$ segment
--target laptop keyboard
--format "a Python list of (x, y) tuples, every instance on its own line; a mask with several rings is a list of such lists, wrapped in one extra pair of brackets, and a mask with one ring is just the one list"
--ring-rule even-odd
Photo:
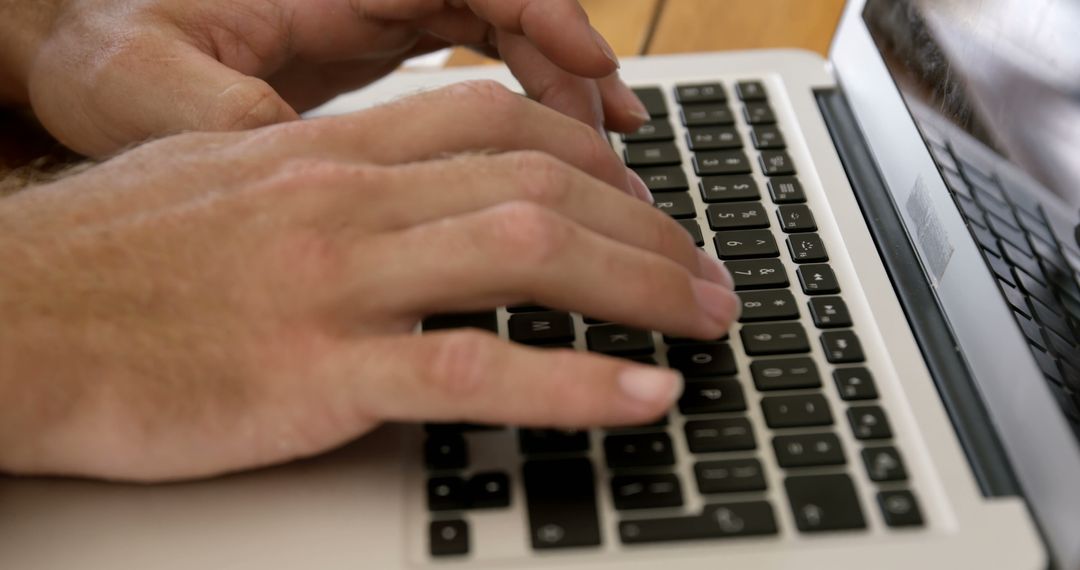
[(975, 166), (977, 160), (964, 156), (942, 139), (929, 139), (929, 146), (947, 185), (1016, 319), (1045, 378), (1080, 439), (1080, 288), (1077, 283), (1077, 271), (1066, 257), (1065, 250), (1050, 229), (1050, 224), (1040, 204), (1025, 198), (1028, 194), (1021, 189), (1010, 191), (993, 172), (985, 167)]
[[(715, 252), (732, 273), (744, 312), (728, 337), (707, 342), (672, 337), (529, 304), (475, 314), (435, 316), (422, 323), (425, 331), (464, 327), (501, 331), (514, 342), (543, 347), (571, 347), (678, 369), (687, 382), (677, 408), (653, 424), (622, 429), (570, 431), (445, 424), (426, 426), (428, 553), (433, 557), (466, 555), (475, 549), (468, 518), (479, 509), (509, 508), (512, 496), (523, 497), (527, 514), (526, 543), (535, 551), (601, 548), (606, 521), (616, 521), (615, 540), (624, 545), (673, 541), (709, 540), (867, 529), (870, 517), (887, 527), (917, 527), (925, 524), (887, 415), (830, 258), (787, 148), (788, 141), (776, 118), (762, 81), (739, 81), (732, 98), (721, 83), (677, 85), (668, 98), (659, 87), (636, 89), (653, 118), (637, 132), (621, 137), (625, 162), (638, 172), (656, 197), (656, 207), (676, 219), (706, 251)], [(471, 447), (493, 431), (514, 433), (517, 469), (475, 472), (470, 463)], [(510, 493), (514, 484), (523, 486), (523, 494)], [(684, 138), (687, 154), (675, 142)]]

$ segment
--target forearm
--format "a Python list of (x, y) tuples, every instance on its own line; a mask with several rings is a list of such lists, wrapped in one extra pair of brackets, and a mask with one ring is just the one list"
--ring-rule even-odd
[(39, 47), (51, 28), (63, 0), (0, 0), (0, 105), (27, 105), (29, 100), (27, 85), (31, 67)]

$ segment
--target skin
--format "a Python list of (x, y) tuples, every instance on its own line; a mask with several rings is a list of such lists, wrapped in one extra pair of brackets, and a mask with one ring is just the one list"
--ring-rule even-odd
[(702, 340), (725, 333), (739, 310), (728, 273), (695, 247), (684, 230), (665, 215), (627, 194), (627, 171), (599, 133), (588, 125), (490, 83), (468, 83), (415, 96), (342, 118), (291, 122), (243, 132), (185, 134), (151, 142), (81, 174), (0, 201), (0, 468), (8, 473), (70, 475), (133, 481), (163, 481), (213, 475), (307, 457), (350, 441), (386, 421), (464, 421), (563, 427), (645, 423), (665, 412), (681, 392), (681, 380), (674, 372), (593, 354), (512, 345), (483, 332), (458, 331), (418, 336), (411, 333), (423, 315), (530, 301)]

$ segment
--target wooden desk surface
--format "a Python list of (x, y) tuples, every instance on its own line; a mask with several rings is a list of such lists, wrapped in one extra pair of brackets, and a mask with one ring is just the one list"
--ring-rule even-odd
[[(593, 23), (621, 56), (779, 47), (796, 47), (826, 53), (845, 0), (581, 0)], [(0, 109), (0, 177), (14, 169), (36, 161), (43, 165), (70, 160), (72, 156), (49, 138), (27, 113)], [(467, 50), (458, 50), (452, 56), (449, 65), (466, 65), (486, 62), (483, 58)]]

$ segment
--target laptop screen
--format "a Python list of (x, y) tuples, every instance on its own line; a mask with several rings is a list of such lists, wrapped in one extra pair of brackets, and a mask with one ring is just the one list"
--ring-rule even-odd
[(1070, 203), (1080, 207), (1080, 40), (1080, 0), (868, 0), (862, 16), (896, 83), (910, 105), (915, 101), (972, 135)]

